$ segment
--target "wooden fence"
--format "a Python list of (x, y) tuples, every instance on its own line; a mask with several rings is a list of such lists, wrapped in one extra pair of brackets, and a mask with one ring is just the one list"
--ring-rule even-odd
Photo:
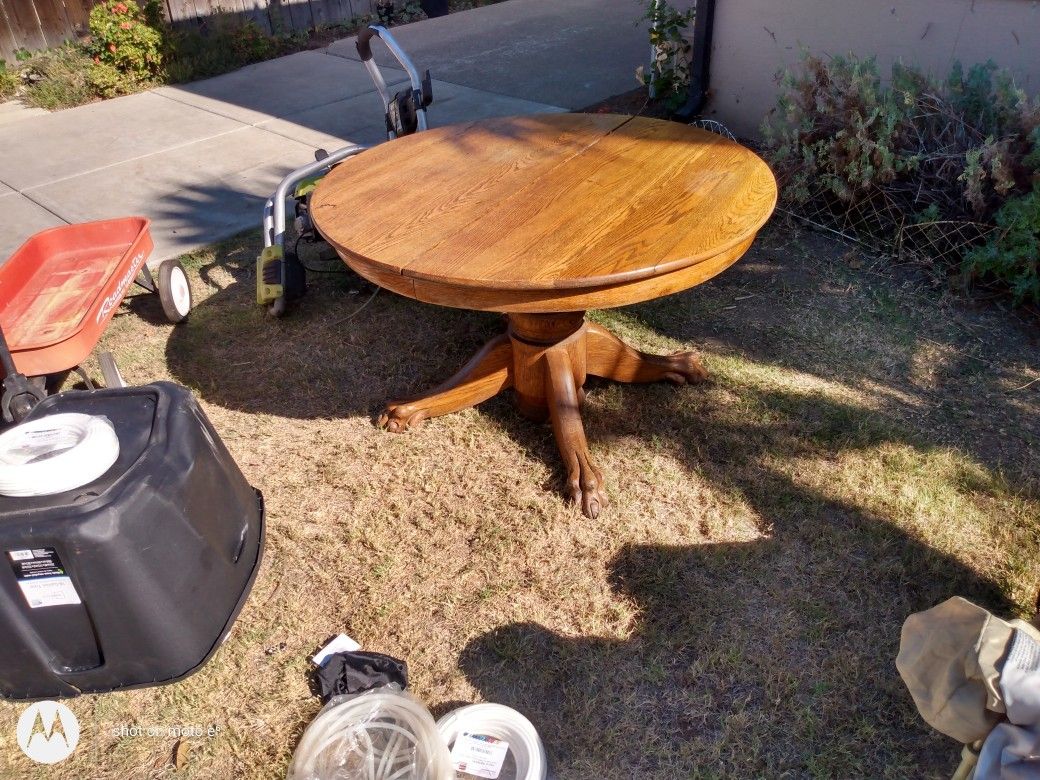
[[(355, 17), (374, 13), (376, 0), (162, 0), (168, 19), (176, 25), (203, 25), (207, 19), (218, 13), (253, 21), (266, 32), (282, 32), (305, 31), (321, 25), (350, 20)], [(96, 0), (0, 0), (0, 58), (12, 61), (19, 49), (36, 50), (53, 46), (86, 33), (88, 15)]]
[(93, 4), (93, 0), (0, 0), (0, 57), (12, 60), (16, 51), (23, 48), (33, 50), (56, 45), (86, 29), (88, 13)]
[(356, 17), (375, 13), (376, 0), (162, 0), (169, 20), (175, 24), (204, 24), (206, 20), (216, 14), (233, 15), (244, 20), (248, 19), (257, 23), (260, 28), (267, 32), (304, 32), (319, 26), (346, 21)]

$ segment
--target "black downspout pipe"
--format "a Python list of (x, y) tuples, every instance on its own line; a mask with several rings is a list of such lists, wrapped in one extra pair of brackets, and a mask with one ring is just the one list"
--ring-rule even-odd
[(435, 18), (449, 14), (449, 4), (448, 0), (420, 0), (420, 5), (425, 14), (430, 18)]
[(689, 90), (686, 103), (674, 113), (676, 117), (688, 121), (697, 116), (705, 103), (709, 88), (711, 54), (716, 0), (697, 0), (692, 43), (693, 57), (691, 64)]

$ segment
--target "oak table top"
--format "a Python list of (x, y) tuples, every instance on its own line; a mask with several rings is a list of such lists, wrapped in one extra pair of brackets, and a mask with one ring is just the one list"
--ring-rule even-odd
[[(451, 306), (500, 311), (569, 310), (630, 303), (657, 296), (638, 283), (711, 261), (746, 245), (770, 215), (777, 199), (774, 178), (765, 163), (746, 148), (719, 135), (672, 122), (616, 115), (551, 114), (488, 120), (433, 129), (375, 147), (334, 169), (315, 191), (310, 210), (320, 231), (356, 271), (407, 296)], [(567, 298), (605, 289), (612, 292), (576, 308)], [(561, 299), (561, 306), (552, 306), (553, 293)]]
[(580, 418), (585, 376), (592, 374), (622, 381), (695, 381), (707, 376), (693, 353), (662, 357), (636, 352), (600, 326), (584, 321), (584, 311), (647, 300), (696, 286), (740, 259), (772, 212), (777, 193), (774, 177), (764, 162), (744, 146), (713, 133), (672, 122), (637, 117), (597, 114), (551, 114), (493, 119), (437, 128), (384, 143), (338, 165), (320, 182), (310, 201), (315, 226), (353, 270), (382, 287), (428, 303), (509, 313), (509, 332), (487, 344), (463, 369), (432, 392), (390, 405), (379, 422), (391, 430), (404, 430), (428, 417), (471, 406), (512, 386), (521, 412), (535, 419), (551, 419), (567, 472), (567, 494), (595, 518), (607, 501), (601, 473), (591, 462)]

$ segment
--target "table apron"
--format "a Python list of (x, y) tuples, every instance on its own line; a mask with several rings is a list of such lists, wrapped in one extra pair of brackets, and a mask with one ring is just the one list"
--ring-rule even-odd
[(682, 268), (649, 278), (597, 287), (574, 289), (505, 289), (489, 287), (459, 286), (392, 273), (338, 247), (337, 251), (346, 264), (363, 277), (379, 286), (416, 300), (456, 308), (512, 313), (540, 313), (578, 311), (621, 306), (653, 299), (685, 290), (705, 282), (730, 266), (747, 251), (756, 236), (751, 236), (745, 241), (715, 256)]

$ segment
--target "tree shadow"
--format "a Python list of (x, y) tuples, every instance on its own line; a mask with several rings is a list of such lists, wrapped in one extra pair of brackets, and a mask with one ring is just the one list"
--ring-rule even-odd
[[(639, 614), (629, 639), (570, 637), (535, 624), (519, 623), (492, 630), (470, 643), (460, 657), (460, 667), (484, 698), (524, 711), (543, 736), (556, 777), (949, 777), (957, 760), (957, 747), (921, 723), (894, 669), (899, 625), (906, 615), (958, 592), (999, 612), (1011, 609), (992, 583), (857, 508), (794, 489), (790, 501), (816, 504), (812, 519), (774, 516), (772, 537), (751, 543), (668, 546), (627, 544), (610, 564), (611, 588), (632, 602)], [(759, 486), (763, 490), (783, 489), (776, 479)]]
[[(739, 389), (743, 415), (711, 406), (727, 387), (625, 386), (604, 400), (591, 393), (584, 420), (594, 450), (618, 439), (649, 437), (688, 471), (751, 508), (763, 538), (749, 542), (672, 546), (628, 543), (611, 561), (608, 577), (613, 590), (631, 603), (638, 614), (628, 639), (566, 636), (542, 625), (520, 623), (493, 630), (468, 644), (459, 666), (486, 699), (513, 706), (528, 715), (542, 734), (558, 777), (949, 777), (958, 761), (959, 748), (921, 722), (895, 670), (900, 625), (907, 616), (957, 593), (1005, 616), (1019, 611), (1002, 586), (901, 528), (881, 510), (850, 503), (839, 489), (823, 493), (788, 464), (838, 462), (846, 453), (865, 452), (891, 444), (925, 454), (951, 444), (926, 415), (922, 424), (908, 425), (893, 414), (814, 392), (752, 384)], [(552, 444), (527, 427), (503, 426), (531, 452), (543, 454)], [(985, 447), (977, 441), (962, 449), (986, 463)], [(812, 372), (812, 361), (795, 359), (797, 371)], [(695, 327), (703, 337), (713, 320), (701, 319)], [(758, 369), (787, 369), (764, 361)], [(777, 347), (767, 345), (756, 354), (767, 356)], [(651, 320), (656, 307), (641, 307)]]

